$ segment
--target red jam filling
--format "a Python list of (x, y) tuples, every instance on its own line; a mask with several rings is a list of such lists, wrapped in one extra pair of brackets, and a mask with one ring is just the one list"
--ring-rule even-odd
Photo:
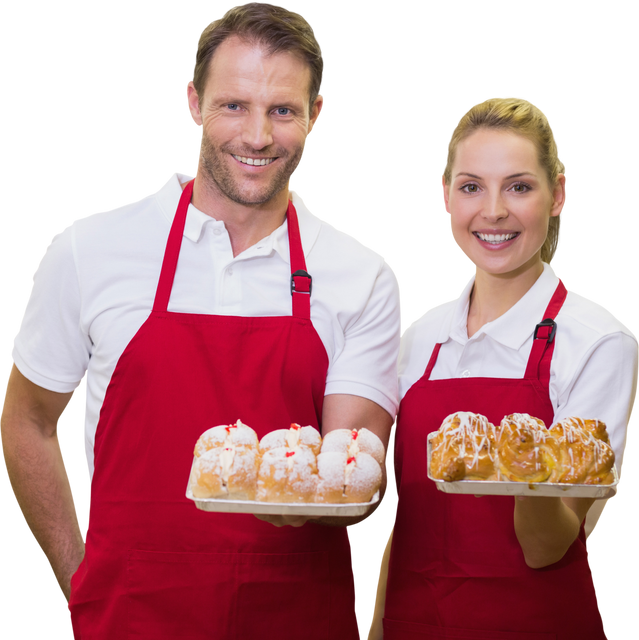
[(287, 451), (285, 455), (287, 458), (292, 456), (295, 455), (295, 451)]
[(347, 465), (353, 463), (355, 463), (356, 459), (354, 456), (352, 456), (347, 459)]
[(351, 435), (352, 433), (352, 440), (357, 440), (358, 436), (358, 431), (356, 430), (352, 430)]
[(302, 428), (301, 427), (299, 424), (293, 423), (292, 423), (290, 428), (294, 430), (298, 430)]

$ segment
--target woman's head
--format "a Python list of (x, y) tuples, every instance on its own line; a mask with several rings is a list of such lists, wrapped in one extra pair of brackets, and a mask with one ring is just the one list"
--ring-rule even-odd
[[(475, 106), (463, 116), (453, 133), (449, 146), (448, 159), (444, 174), (444, 183), (450, 186), (457, 150), (460, 143), (479, 130), (490, 129), (517, 134), (531, 141), (536, 147), (539, 165), (543, 168), (551, 191), (556, 184), (559, 175), (564, 173), (564, 166), (558, 158), (557, 148), (551, 128), (544, 114), (535, 106), (523, 99), (491, 99)], [(556, 250), (559, 232), (559, 215), (550, 218), (547, 236), (541, 251), (541, 259), (545, 262), (550, 262)]]

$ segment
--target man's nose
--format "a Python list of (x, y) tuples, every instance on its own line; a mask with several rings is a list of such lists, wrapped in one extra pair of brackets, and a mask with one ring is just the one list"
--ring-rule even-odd
[(265, 148), (272, 144), (273, 140), (272, 135), (272, 124), (268, 115), (262, 114), (251, 114), (246, 120), (242, 135), (242, 139), (243, 143), (256, 150), (260, 150)]

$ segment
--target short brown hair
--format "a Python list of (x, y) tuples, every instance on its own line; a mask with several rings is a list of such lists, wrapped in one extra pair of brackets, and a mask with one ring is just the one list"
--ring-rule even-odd
[(232, 36), (237, 36), (250, 43), (263, 45), (270, 55), (280, 52), (290, 52), (298, 56), (308, 64), (311, 74), (309, 93), (310, 102), (309, 109), (312, 109), (319, 92), (322, 77), (323, 63), (320, 47), (316, 40), (312, 29), (303, 17), (298, 14), (273, 5), (262, 3), (250, 3), (230, 10), (220, 19), (213, 22), (204, 30), (199, 41), (193, 82), (200, 99), (203, 95), (206, 83), (209, 64), (216, 50), (223, 41)]
[[(449, 146), (447, 163), (444, 173), (445, 184), (450, 184), (452, 177), (452, 169), (458, 144), (479, 129), (499, 129), (513, 132), (532, 141), (537, 148), (540, 165), (544, 168), (551, 188), (555, 186), (558, 175), (565, 173), (565, 167), (558, 157), (557, 146), (547, 118), (538, 108), (525, 100), (512, 98), (508, 99), (490, 99), (471, 108), (462, 118), (453, 133)], [(558, 243), (560, 216), (555, 216), (550, 218), (547, 236), (541, 251), (542, 261), (549, 263), (554, 255)]]

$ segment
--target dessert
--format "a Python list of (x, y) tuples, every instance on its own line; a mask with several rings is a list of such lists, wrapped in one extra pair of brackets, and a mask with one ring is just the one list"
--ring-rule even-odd
[(556, 482), (559, 475), (559, 459), (560, 455), (558, 443), (542, 421), (527, 414), (516, 413), (504, 417), (501, 422), (497, 439), (496, 455), (497, 469), (501, 478), (512, 481), (525, 482)]
[(299, 446), (293, 449), (288, 447), (280, 447), (268, 450), (263, 455), (259, 469), (257, 484), (257, 500), (269, 502), (278, 502), (282, 503), (295, 502), (309, 503), (314, 501), (318, 478), (317, 473), (317, 462), (315, 454), (307, 446)]
[(553, 425), (550, 432), (559, 444), (561, 453), (561, 470), (558, 481), (564, 483), (597, 484), (609, 484), (613, 482), (613, 468), (615, 456), (610, 444), (605, 424), (597, 420), (586, 420), (572, 417)]
[(355, 430), (340, 429), (330, 432), (323, 441), (317, 429), (293, 423), (289, 429), (280, 429), (267, 433), (260, 442), (253, 430), (239, 420), (233, 425), (219, 425), (204, 432), (197, 441), (194, 452), (194, 459), (189, 485), (194, 498), (204, 499), (253, 500), (274, 503), (356, 503), (369, 502), (381, 485), (385, 452), (383, 444), (375, 434), (367, 429)]
[(605, 424), (598, 420), (587, 420), (575, 417), (568, 418), (547, 429), (543, 421), (527, 414), (516, 413), (505, 416), (496, 429), (483, 415), (459, 412), (447, 417), (438, 431), (429, 437), (431, 448), (430, 473), (433, 478), (449, 482), (461, 480), (490, 480), (535, 483), (543, 482), (567, 484), (611, 484), (614, 480), (614, 452), (610, 446)]
[(495, 450), (494, 445), (496, 434), (495, 428), (483, 415), (466, 412), (458, 412), (447, 417), (432, 440), (431, 473), (434, 478), (452, 481), (464, 479), (483, 480), (490, 480), (497, 479), (497, 472), (495, 466)]
[(322, 444), (322, 439), (317, 429), (310, 426), (301, 427), (299, 424), (293, 423), (289, 429), (280, 429), (272, 431), (265, 435), (261, 440), (259, 444), (260, 451), (263, 453), (271, 449), (282, 447), (286, 447), (293, 449), (299, 446), (305, 446), (310, 448), (316, 456), (319, 452)]
[(257, 433), (239, 420), (233, 425), (219, 425), (204, 432), (197, 441), (194, 451), (195, 458), (190, 479), (190, 485), (194, 497), (239, 500), (254, 500), (256, 495), (257, 473), (259, 466), (259, 455)]
[(369, 502), (382, 483), (382, 465), (384, 461), (385, 451), (381, 440), (372, 432), (364, 428), (359, 430), (338, 429), (329, 432), (323, 439), (321, 451), (318, 457), (318, 465), (319, 479), (317, 491), (316, 502), (329, 503), (346, 503)]

